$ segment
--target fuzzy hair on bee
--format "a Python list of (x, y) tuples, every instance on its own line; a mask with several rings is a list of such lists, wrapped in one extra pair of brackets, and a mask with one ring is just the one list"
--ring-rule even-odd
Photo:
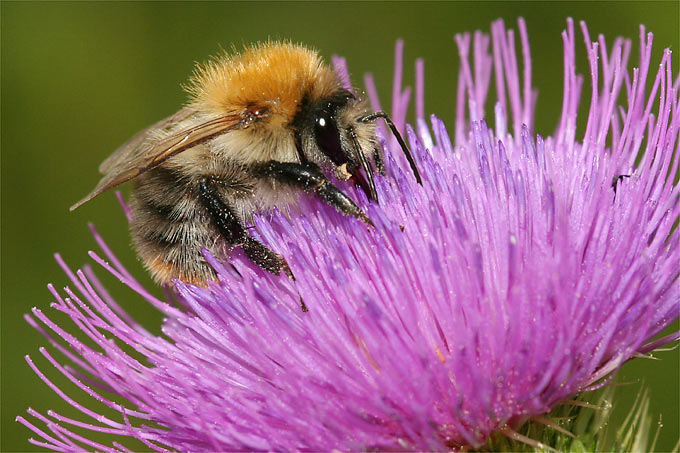
[(243, 52), (223, 56), (197, 67), (187, 87), (189, 102), (184, 108), (138, 133), (106, 159), (99, 168), (103, 176), (94, 190), (73, 206), (72, 210), (107, 190), (129, 181), (133, 184), (131, 200), (132, 218), (131, 225), (132, 241), (140, 258), (158, 283), (167, 285), (175, 278), (202, 286), (217, 277), (203, 256), (202, 248), (219, 258), (227, 258), (232, 247), (240, 247), (255, 264), (272, 273), (294, 276), (283, 258), (250, 236), (245, 225), (256, 214), (295, 203), (302, 191), (314, 194), (341, 212), (371, 226), (371, 221), (361, 209), (327, 178), (330, 171), (343, 180), (350, 179), (378, 202), (373, 173), (384, 173), (380, 146), (376, 138), (375, 121), (382, 117), (397, 138), (419, 183), (420, 176), (409, 150), (388, 116), (383, 112), (370, 112), (367, 102), (343, 88), (336, 73), (311, 48), (286, 42), (268, 42), (247, 47)]

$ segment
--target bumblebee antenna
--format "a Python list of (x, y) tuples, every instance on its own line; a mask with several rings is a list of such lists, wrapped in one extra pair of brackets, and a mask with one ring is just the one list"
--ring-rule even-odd
[(349, 131), (358, 158), (364, 171), (366, 174), (368, 179), (370, 194), (371, 198), (377, 202), (378, 202), (378, 197), (376, 188), (373, 176), (373, 172), (369, 165), (368, 161), (364, 153), (362, 152), (361, 147), (355, 132), (353, 128), (350, 128)]
[(403, 152), (406, 157), (418, 184), (422, 185), (422, 180), (414, 159), (410, 151), (399, 132), (387, 113), (383, 111), (380, 111), (365, 115), (359, 118), (359, 121), (366, 122), (373, 121), (378, 118), (383, 118), (386, 123), (397, 140)]

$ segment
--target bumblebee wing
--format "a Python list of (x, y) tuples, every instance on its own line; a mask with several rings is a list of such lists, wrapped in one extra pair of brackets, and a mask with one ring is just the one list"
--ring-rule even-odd
[(125, 162), (130, 160), (130, 158), (144, 149), (143, 145), (151, 138), (155, 132), (165, 130), (171, 126), (187, 119), (197, 112), (193, 109), (186, 107), (171, 115), (153, 124), (135, 135), (117, 149), (107, 158), (101, 163), (98, 169), (100, 173), (105, 174), (109, 173), (112, 169)]
[[(151, 133), (151, 128), (140, 133), (142, 137), (135, 137), (114, 154), (125, 151), (113, 161), (112, 156), (101, 165), (107, 171), (94, 189), (85, 197), (69, 208), (72, 211), (105, 191), (124, 183), (157, 166), (169, 158), (216, 136), (233, 130), (245, 128), (257, 118), (252, 115), (230, 114), (223, 114), (191, 127), (173, 133), (156, 141), (144, 144), (145, 138)], [(138, 146), (133, 146), (133, 141)]]

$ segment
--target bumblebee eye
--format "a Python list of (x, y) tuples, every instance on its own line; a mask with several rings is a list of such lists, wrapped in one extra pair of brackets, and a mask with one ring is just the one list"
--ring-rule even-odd
[(332, 105), (328, 104), (317, 112), (315, 119), (314, 131), (317, 144), (323, 153), (331, 159), (336, 166), (338, 166), (348, 162), (348, 158), (342, 149), (339, 133), (334, 115), (335, 112)]

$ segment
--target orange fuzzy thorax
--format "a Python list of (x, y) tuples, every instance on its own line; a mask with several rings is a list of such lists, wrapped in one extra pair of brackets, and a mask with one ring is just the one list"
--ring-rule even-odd
[(227, 112), (241, 112), (250, 107), (259, 106), (268, 108), (271, 114), (282, 116), (281, 120), (286, 121), (291, 120), (297, 111), (299, 105), (305, 97), (310, 100), (319, 99), (331, 95), (338, 87), (337, 77), (331, 68), (325, 65), (316, 51), (302, 46), (286, 42), (266, 42), (246, 48), (242, 53), (221, 57), (197, 68), (187, 89), (192, 96), (190, 105), (200, 112), (220, 114)]

